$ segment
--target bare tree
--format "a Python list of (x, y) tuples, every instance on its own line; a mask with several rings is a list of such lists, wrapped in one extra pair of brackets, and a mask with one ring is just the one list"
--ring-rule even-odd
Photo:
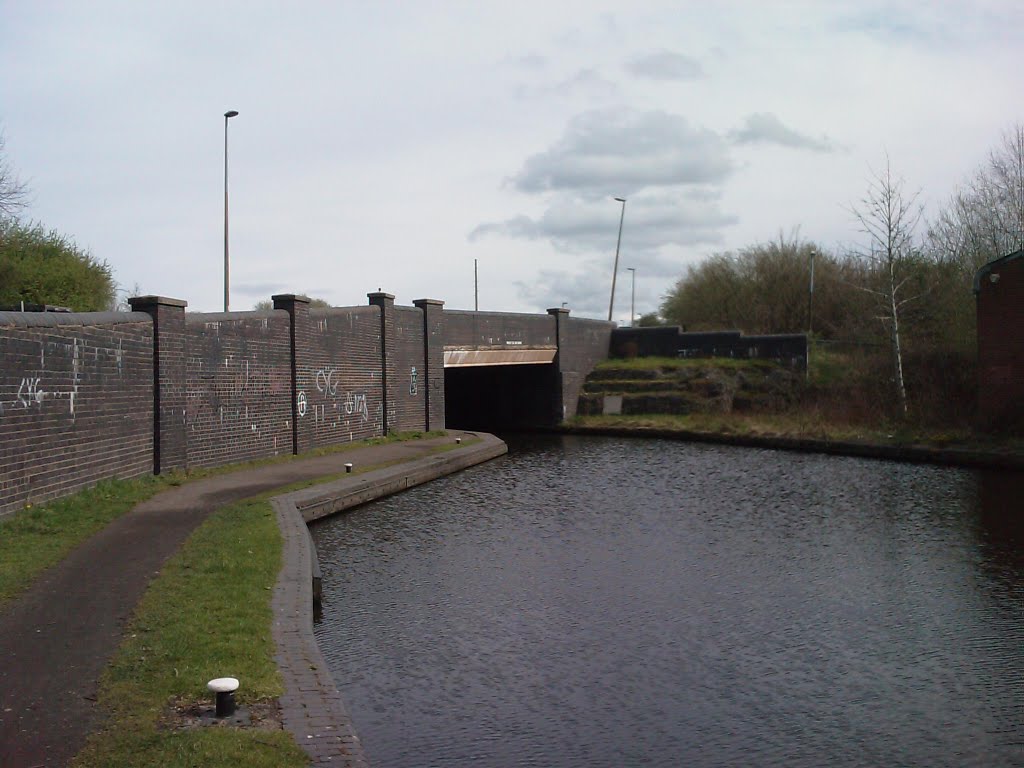
[(1005, 239), (1007, 252), (1013, 249), (1024, 249), (1024, 126), (1018, 124), (1014, 129), (1004, 135), (1000, 146), (990, 153), (987, 174), (989, 190), (988, 196), (997, 203), (997, 226)]
[(1024, 247), (1024, 125), (1019, 124), (1003, 135), (1001, 141), (990, 153), (987, 161), (953, 197), (929, 229), (930, 246), (940, 261), (955, 264), (968, 282), (979, 267), (992, 260)]
[(918, 298), (920, 294), (907, 296), (905, 290), (914, 278), (913, 268), (918, 258), (914, 246), (914, 232), (922, 217), (922, 209), (918, 201), (919, 191), (908, 196), (904, 192), (904, 179), (893, 177), (888, 156), (886, 158), (885, 170), (873, 176), (866, 194), (859, 204), (851, 209), (863, 233), (868, 237), (868, 248), (855, 254), (868, 261), (877, 280), (874, 285), (858, 286), (876, 298), (880, 319), (888, 331), (894, 372), (894, 379), (898, 404), (903, 415), (907, 413), (907, 398), (904, 380), (900, 322), (906, 305)]
[(0, 132), (0, 218), (13, 218), (28, 204), (28, 189), (26, 184), (18, 178), (6, 159), (5, 152), (5, 137)]

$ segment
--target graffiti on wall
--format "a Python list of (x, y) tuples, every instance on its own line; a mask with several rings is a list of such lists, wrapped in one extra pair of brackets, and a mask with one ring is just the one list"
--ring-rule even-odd
[(355, 414), (360, 416), (365, 423), (369, 418), (367, 402), (367, 396), (363, 394), (350, 393), (348, 399), (344, 402), (344, 407), (346, 415), (351, 415)]
[(363, 393), (339, 391), (340, 377), (338, 369), (324, 367), (317, 370), (314, 376), (314, 384), (318, 395), (315, 402), (309, 403), (304, 390), (298, 394), (298, 415), (303, 418), (311, 407), (314, 420), (316, 424), (331, 422), (333, 426), (338, 426), (342, 415), (346, 417), (359, 417), (364, 422), (370, 421), (367, 395)]
[[(0, 417), (10, 408), (21, 410), (37, 408), (41, 411), (45, 400), (68, 400), (68, 414), (73, 422), (76, 417), (76, 403), (83, 374), (83, 361), (88, 350), (85, 344), (75, 337), (70, 343), (39, 342), (40, 352), (40, 369), (34, 372), (41, 375), (29, 375), (21, 378), (14, 400), (6, 401), (0, 400)], [(42, 374), (46, 372), (46, 353), (48, 347), (52, 356), (56, 352), (70, 353), (71, 361), (71, 386), (54, 386), (48, 389), (44, 386)], [(123, 372), (123, 351), (120, 339), (116, 349), (103, 349), (104, 356), (109, 356), (115, 359), (119, 377)], [(93, 358), (95, 362), (99, 361), (101, 351), (100, 347), (93, 347)], [(61, 372), (54, 375), (64, 377), (67, 373)]]
[[(270, 415), (278, 395), (286, 402), (290, 397), (290, 376), (263, 365), (257, 355), (243, 350), (242, 354), (224, 353), (218, 350), (203, 357), (193, 356), (187, 361), (190, 372), (186, 401), (185, 420), (191, 432), (198, 433), (209, 428), (214, 423), (233, 432), (248, 431), (258, 439), (264, 439), (264, 431), (277, 429)], [(273, 436), (268, 433), (267, 440)]]
[(316, 389), (323, 394), (325, 398), (336, 396), (337, 392), (338, 383), (334, 378), (336, 371), (332, 369), (319, 369), (316, 374)]
[(412, 365), (411, 370), (410, 379), (409, 394), (413, 396), (417, 395), (418, 391), (418, 376), (416, 367)]

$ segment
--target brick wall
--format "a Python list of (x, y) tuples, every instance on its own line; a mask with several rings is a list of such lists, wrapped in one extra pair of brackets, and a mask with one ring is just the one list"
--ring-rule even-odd
[(186, 388), (185, 421), (188, 466), (211, 466), (292, 452), (290, 350), (290, 320), (286, 311), (267, 312), (193, 313), (186, 315)]
[(69, 314), (0, 312), (0, 515), (24, 506), (73, 492), (104, 478), (137, 476), (153, 471), (153, 337), (151, 316), (140, 313), (107, 313)]
[(310, 436), (310, 447), (329, 445), (383, 435), (383, 390), (381, 338), (381, 309), (376, 306), (346, 308), (317, 309), (309, 311), (308, 348), (296, 370), (298, 394), (306, 403), (305, 413), (299, 415), (300, 430), (306, 430)]
[(443, 301), (418, 299), (413, 307), (395, 306), (393, 295), (368, 293), (369, 306), (310, 310), (308, 298), (288, 294), (274, 297), (274, 311), (187, 314), (185, 301), (157, 296), (130, 298), (133, 313), (0, 313), (0, 515), (32, 502), (66, 494), (106, 477), (123, 477), (195, 466), (212, 466), (369, 438), (394, 431), (444, 429), (446, 421), (444, 347), (477, 349), (560, 348), (556, 363), (467, 373), (472, 383), (464, 395), (513, 425), (544, 424), (559, 420), (564, 403), (573, 412), (582, 378), (607, 351), (608, 324), (543, 315), (443, 312)]
[(425, 354), (424, 364), (425, 370), (423, 391), (425, 398), (426, 422), (424, 427), (428, 430), (445, 429), (446, 424), (445, 403), (446, 394), (444, 368), (444, 322), (443, 302), (433, 299), (420, 299), (413, 302), (423, 313), (423, 334)]
[(388, 373), (394, 400), (394, 417), (388, 427), (393, 431), (417, 431), (426, 429), (426, 393), (428, 385), (424, 362), (424, 313), (420, 308), (395, 307), (391, 337), (394, 341), (392, 347), (392, 367)]
[(979, 366), (978, 407), (979, 419), (983, 428), (1020, 433), (1024, 432), (1024, 250), (986, 264), (974, 279), (977, 305), (978, 362)]
[(512, 313), (445, 311), (443, 336), (445, 348), (514, 348), (519, 346), (530, 347), (556, 347), (556, 324), (551, 316)]

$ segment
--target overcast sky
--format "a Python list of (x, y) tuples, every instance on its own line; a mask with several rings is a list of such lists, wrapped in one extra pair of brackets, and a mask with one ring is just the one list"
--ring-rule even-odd
[(481, 310), (540, 311), (566, 302), (576, 315), (606, 317), (620, 208), (613, 197), (627, 197), (615, 318), (629, 322), (630, 276), (625, 267), (635, 267), (637, 313), (651, 311), (685, 269), (710, 253), (773, 239), (784, 230), (834, 249), (858, 241), (850, 210), (888, 154), (893, 167), (933, 210), (981, 163), (1004, 131), (1023, 121), (1024, 3), (1007, 2), (687, 2), (564, 0), (500, 2), (190, 2), (0, 0), (0, 119), (10, 162), (32, 189), (31, 217), (68, 235), (112, 266), (121, 287), (188, 300), (190, 309), (218, 311), (223, 301), (223, 112), (240, 111), (230, 122), (231, 308), (245, 309), (275, 293), (306, 293), (340, 305), (361, 305), (379, 287), (407, 305), (417, 298), (442, 298), (448, 308), (473, 308), (473, 264), (478, 259)]

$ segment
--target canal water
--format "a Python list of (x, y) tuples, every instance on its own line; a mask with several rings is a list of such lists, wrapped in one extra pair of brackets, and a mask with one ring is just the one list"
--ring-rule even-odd
[(1018, 475), (654, 440), (554, 437), (510, 442), (511, 455), (315, 525), (313, 532), (323, 570), (324, 618), (315, 631), (373, 765), (381, 768), (555, 766), (1024, 766), (1024, 478)]

